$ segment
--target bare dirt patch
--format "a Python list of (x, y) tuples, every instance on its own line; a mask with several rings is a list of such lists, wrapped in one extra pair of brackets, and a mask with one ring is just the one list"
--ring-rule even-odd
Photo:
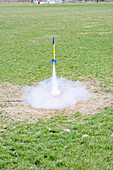
[(99, 112), (100, 112), (100, 110), (107, 106), (112, 106), (113, 104), (113, 95), (110, 93), (103, 92), (99, 86), (99, 82), (89, 81), (83, 83), (87, 84), (86, 85), (90, 93), (90, 98), (88, 101), (84, 102), (80, 102), (75, 105), (75, 107), (70, 107), (60, 110), (50, 110), (38, 109), (34, 109), (29, 106), (24, 105), (21, 98), (22, 94), (22, 90), (23, 88), (22, 86), (14, 85), (13, 85), (9, 83), (1, 83), (0, 90), (0, 112), (1, 110), (3, 114), (6, 113), (8, 114), (11, 119), (15, 121), (20, 120), (18, 121), (23, 121), (27, 120), (29, 122), (34, 122), (38, 121), (39, 118), (43, 117), (50, 118), (50, 117), (59, 113), (65, 113), (67, 114), (79, 112), (82, 114), (93, 114)]

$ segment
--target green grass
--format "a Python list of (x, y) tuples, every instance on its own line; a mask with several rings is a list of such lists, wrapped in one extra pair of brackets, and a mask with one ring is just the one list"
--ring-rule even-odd
[[(1, 124), (0, 151), (1, 154), (0, 159), (0, 168), (3, 169), (27, 169), (25, 170), (32, 169), (83, 169), (83, 170), (87, 169), (112, 170), (113, 164), (113, 135), (112, 137), (113, 131), (113, 108), (107, 107), (101, 112), (97, 114), (91, 115), (86, 115), (84, 116), (78, 113), (74, 113), (70, 115), (66, 115), (65, 113), (60, 113), (60, 112), (49, 120), (40, 120), (36, 123), (29, 124), (26, 122), (18, 122), (14, 123), (10, 121), (7, 117), (5, 118), (2, 114)], [(82, 139), (81, 139), (84, 134), (87, 134), (88, 136)], [(69, 129), (71, 131), (66, 133), (65, 129)]]
[[(52, 57), (52, 37), (55, 36), (56, 48), (56, 57), (58, 61), (57, 67), (57, 75), (65, 77), (74, 81), (79, 80), (95, 79), (100, 82), (100, 86), (104, 87), (106, 91), (112, 91), (112, 83), (113, 77), (112, 73), (113, 65), (113, 12), (113, 3), (82, 3), (80, 4), (66, 4), (44, 5), (22, 4), (0, 4), (0, 53), (0, 81), (23, 85), (32, 83), (49, 78), (52, 73), (52, 65), (50, 65), (50, 60)], [(113, 166), (112, 152), (113, 150), (113, 128), (113, 108), (107, 106), (102, 112), (92, 115), (83, 115), (79, 113), (74, 113), (69, 115), (65, 113), (65, 109), (62, 113), (58, 112), (57, 115), (48, 120), (40, 119), (38, 122), (29, 124), (27, 122), (11, 121), (7, 114), (0, 112), (0, 165), (0, 169), (23, 169), (27, 170), (32, 169), (84, 169), (93, 170), (91, 169), (111, 170)], [(83, 139), (81, 139), (84, 134), (89, 135)], [(71, 132), (65, 132), (65, 129), (69, 129)], [(5, 106), (0, 103), (1, 108)]]
[(66, 4), (44, 5), (20, 4), (0, 4), (0, 17), (1, 21), (0, 26), (1, 40), (0, 44), (1, 52), (0, 58), (1, 70), (0, 68), (1, 81), (6, 81), (17, 84), (28, 84), (49, 78), (51, 76), (52, 68), (50, 64), (50, 60), (52, 57), (52, 36), (55, 35), (56, 49), (56, 57), (58, 61), (57, 68), (57, 74), (60, 78), (60, 76), (66, 77), (73, 80), (96, 79), (100, 81), (101, 86), (109, 88), (112, 82), (113, 54), (112, 45), (113, 47), (113, 9), (113, 3), (98, 3), (100, 4), (92, 3), (74, 4)]

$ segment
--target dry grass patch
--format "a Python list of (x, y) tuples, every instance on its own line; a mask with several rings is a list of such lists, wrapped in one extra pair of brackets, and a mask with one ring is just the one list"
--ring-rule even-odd
[(23, 88), (22, 86), (14, 85), (13, 85), (9, 83), (2, 83), (0, 89), (1, 96), (0, 97), (0, 101), (1, 105), (0, 110), (4, 115), (4, 113), (8, 113), (8, 114), (11, 118), (12, 119), (16, 121), (18, 120), (23, 121), (27, 120), (29, 122), (34, 122), (38, 121), (39, 118), (43, 117), (50, 118), (50, 117), (59, 113), (63, 113), (67, 114), (79, 112), (82, 114), (93, 114), (98, 112), (103, 108), (107, 106), (112, 106), (113, 102), (113, 95), (110, 93), (103, 92), (99, 86), (99, 82), (89, 81), (85, 82), (85, 83), (90, 92), (90, 99), (86, 102), (80, 102), (75, 105), (75, 107), (70, 107), (60, 110), (50, 110), (38, 109), (34, 109), (29, 106), (24, 105), (21, 98), (22, 94), (22, 90)]

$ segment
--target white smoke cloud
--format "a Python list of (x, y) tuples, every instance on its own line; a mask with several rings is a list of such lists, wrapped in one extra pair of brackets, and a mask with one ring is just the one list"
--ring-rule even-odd
[[(30, 106), (33, 108), (37, 108), (37, 109), (41, 108), (46, 109), (60, 109), (71, 106), (71, 107), (75, 105), (76, 103), (80, 101), (87, 101), (90, 95), (85, 86), (82, 82), (78, 81), (73, 82), (75, 81), (68, 80), (65, 78), (56, 78), (52, 76), (52, 78), (43, 81), (39, 83), (39, 85), (35, 87), (33, 86), (25, 86), (23, 90), (23, 96), (22, 96), (24, 104), (32, 105)], [(56, 84), (57, 82), (57, 86), (56, 88)], [(56, 94), (54, 93), (55, 91), (56, 93)]]

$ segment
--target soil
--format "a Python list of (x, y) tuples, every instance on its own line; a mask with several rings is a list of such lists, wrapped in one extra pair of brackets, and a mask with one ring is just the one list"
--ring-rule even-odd
[(102, 91), (100, 87), (99, 86), (99, 82), (92, 81), (88, 81), (83, 83), (87, 85), (86, 86), (87, 88), (90, 93), (90, 97), (88, 101), (84, 102), (79, 102), (74, 106), (76, 107), (70, 107), (60, 110), (50, 110), (38, 109), (34, 109), (27, 105), (24, 105), (21, 98), (22, 94), (22, 90), (23, 88), (22, 86), (14, 85), (13, 85), (9, 83), (1, 83), (0, 90), (0, 111), (2, 111), (2, 114), (8, 113), (6, 114), (14, 121), (28, 121), (29, 123), (38, 121), (39, 118), (49, 118), (59, 113), (63, 113), (67, 114), (79, 112), (82, 114), (93, 114), (101, 111), (104, 107), (109, 106), (113, 106), (113, 94)]

